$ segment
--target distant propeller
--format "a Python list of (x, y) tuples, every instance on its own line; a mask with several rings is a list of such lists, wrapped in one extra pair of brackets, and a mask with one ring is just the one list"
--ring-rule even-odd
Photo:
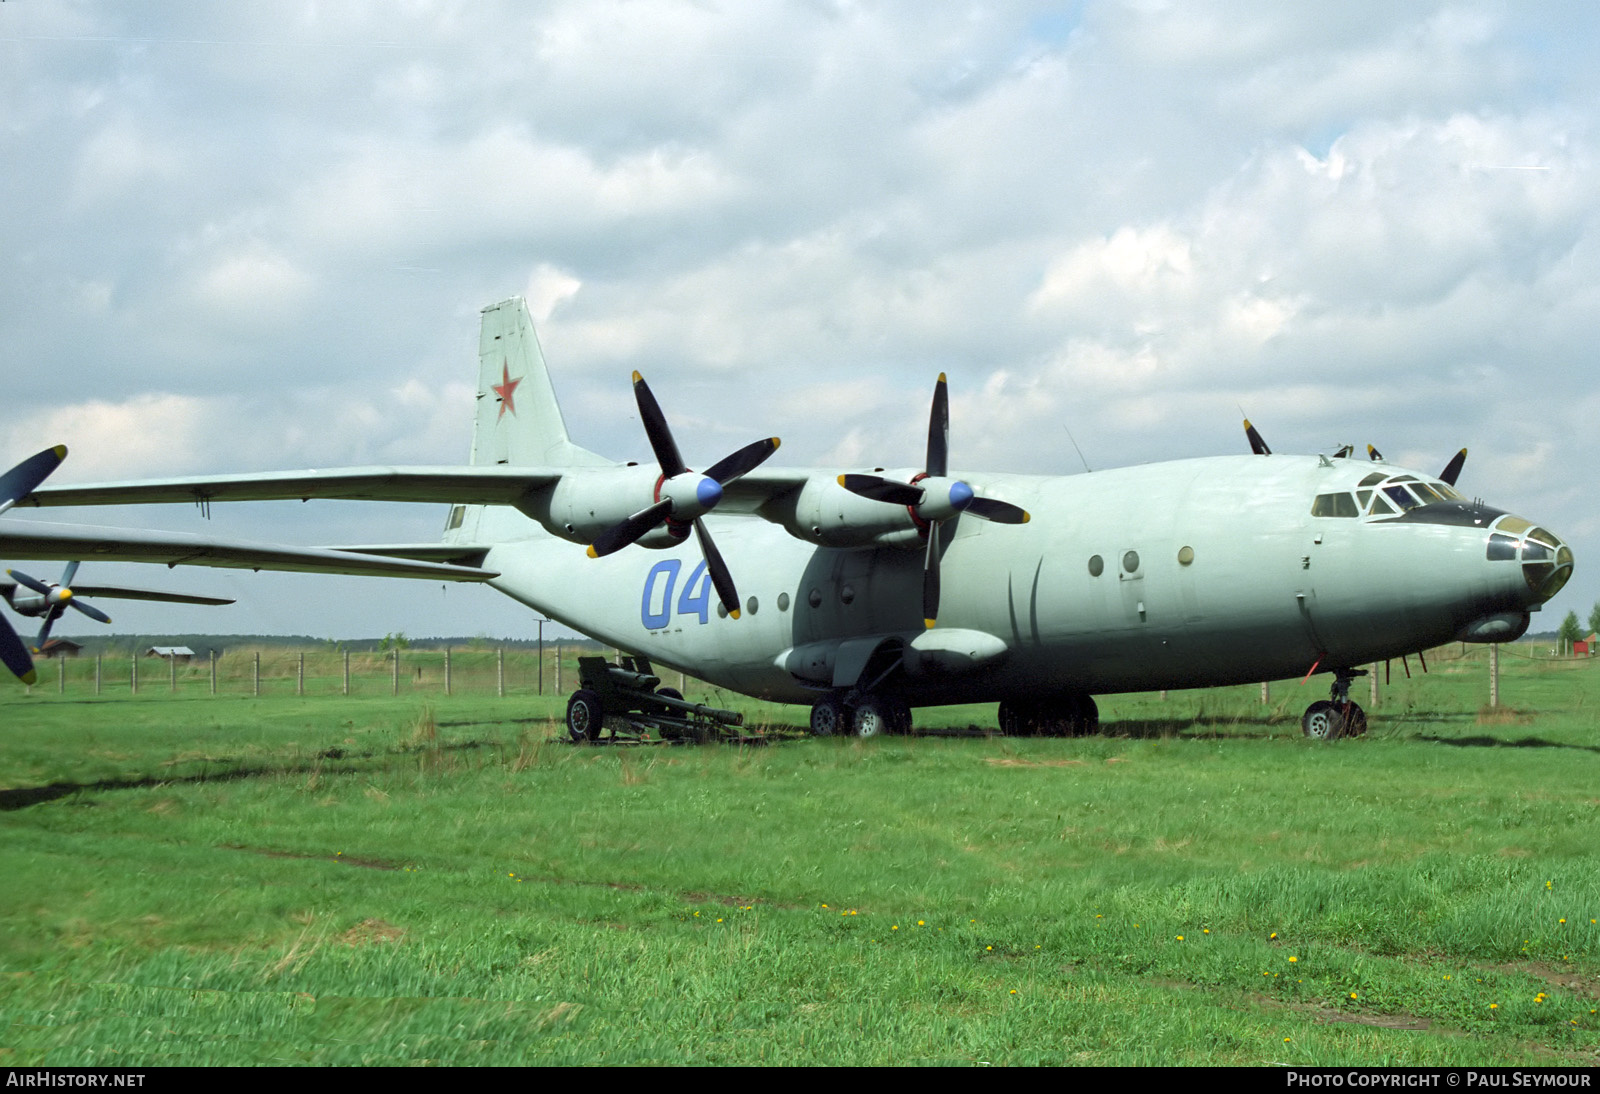
[(1467, 456), (1467, 449), (1463, 448), (1452, 458), (1440, 474), (1441, 480), (1453, 487), (1456, 483), (1465, 463)]
[[(4, 513), (23, 497), (30, 493), (59, 466), (67, 454), (67, 446), (57, 445), (36, 454), (23, 461), (0, 476), (0, 513)], [(38, 679), (30, 654), (7, 620), (0, 616), (0, 661), (15, 675), (26, 684), (32, 685)]]
[(868, 474), (846, 474), (838, 477), (840, 487), (871, 500), (906, 506), (917, 523), (926, 527), (928, 538), (924, 575), (923, 604), (925, 626), (931, 628), (936, 624), (940, 595), (940, 530), (944, 523), (964, 513), (1000, 524), (1020, 524), (1028, 522), (1031, 514), (1014, 504), (978, 496), (966, 482), (948, 477), (948, 395), (946, 375), (941, 372), (936, 383), (930, 415), (925, 467), (909, 484)]
[(1367, 450), (1370, 462), (1384, 462), (1384, 458), (1381, 453), (1372, 445), (1368, 443)]
[(7, 574), (19, 584), (44, 597), (46, 607), (43, 624), (34, 644), (34, 652), (41, 652), (54, 624), (70, 607), (101, 623), (111, 624), (111, 618), (97, 608), (77, 598), (70, 586), (81, 563), (71, 560), (64, 570), (59, 585), (53, 586), (15, 570), (8, 570)]
[(633, 372), (634, 391), (641, 419), (662, 474), (656, 489), (657, 502), (602, 532), (588, 548), (589, 557), (601, 557), (626, 547), (664, 523), (680, 538), (685, 538), (692, 525), (714, 588), (728, 615), (736, 620), (740, 616), (738, 594), (730, 573), (701, 518), (720, 502), (724, 486), (759, 466), (781, 445), (778, 438), (766, 438), (747, 445), (709, 467), (703, 474), (693, 472), (684, 463), (661, 408), (639, 372)]

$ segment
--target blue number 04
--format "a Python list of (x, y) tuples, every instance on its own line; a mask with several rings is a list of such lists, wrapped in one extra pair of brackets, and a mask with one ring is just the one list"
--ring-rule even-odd
[[(645, 579), (641, 603), (641, 621), (646, 630), (659, 630), (668, 626), (673, 608), (672, 596), (681, 568), (681, 561), (677, 559), (666, 559), (652, 566)], [(676, 611), (680, 616), (695, 615), (702, 625), (709, 622), (711, 584), (705, 562), (701, 561), (690, 573), (676, 605)], [(665, 577), (664, 588), (657, 594), (658, 581)], [(653, 610), (653, 604), (659, 604), (659, 610)]]

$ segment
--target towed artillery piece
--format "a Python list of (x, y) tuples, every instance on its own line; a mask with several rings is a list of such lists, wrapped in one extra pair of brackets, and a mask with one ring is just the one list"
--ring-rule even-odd
[(567, 732), (574, 743), (611, 743), (647, 740), (653, 729), (665, 741), (698, 743), (719, 740), (749, 743), (763, 738), (746, 736), (738, 732), (744, 721), (741, 713), (687, 702), (676, 688), (663, 688), (649, 661), (644, 656), (620, 656), (616, 665), (601, 657), (579, 657), (579, 688), (569, 699), (566, 717)]

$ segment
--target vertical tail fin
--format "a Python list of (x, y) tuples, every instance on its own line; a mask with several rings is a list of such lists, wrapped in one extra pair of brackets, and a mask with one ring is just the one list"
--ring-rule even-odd
[(471, 456), (473, 465), (553, 466), (605, 464), (610, 462), (571, 443), (525, 300), (517, 297), (489, 306), (482, 311), (476, 421)]

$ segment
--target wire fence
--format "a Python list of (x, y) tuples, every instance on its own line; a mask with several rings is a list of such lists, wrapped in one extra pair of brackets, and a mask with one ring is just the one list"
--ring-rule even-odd
[[(189, 658), (103, 654), (94, 656), (54, 658), (37, 662), (38, 680), (28, 691), (34, 695), (129, 697), (138, 695), (227, 696), (299, 696), (414, 697), (459, 694), (510, 696), (563, 695), (577, 687), (577, 657), (602, 652), (586, 646), (550, 645), (541, 652), (524, 648), (414, 649), (383, 651), (305, 650), (245, 647)], [(682, 674), (662, 669), (662, 683), (683, 686)]]

